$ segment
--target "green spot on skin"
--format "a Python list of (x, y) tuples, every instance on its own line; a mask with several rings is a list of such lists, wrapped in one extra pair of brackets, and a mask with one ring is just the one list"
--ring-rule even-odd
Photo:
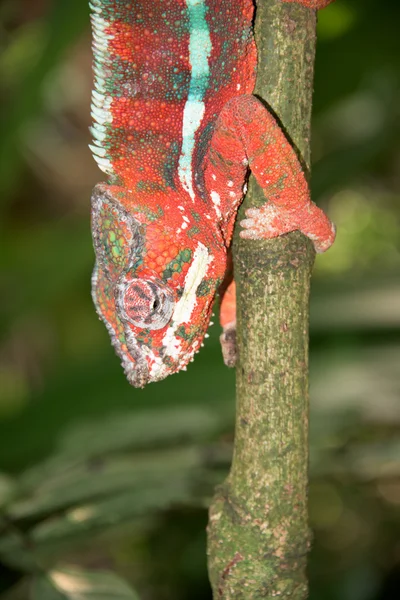
[(194, 226), (190, 228), (187, 233), (188, 237), (191, 238), (197, 234), (200, 233), (200, 229), (196, 226)]
[(201, 282), (198, 287), (196, 291), (196, 296), (200, 297), (208, 295), (211, 291), (215, 291), (217, 286), (216, 280), (215, 280), (211, 278), (210, 279), (206, 279)]
[(147, 218), (150, 222), (156, 221), (163, 217), (164, 213), (163, 209), (158, 204), (157, 209), (157, 211), (152, 211), (152, 210), (145, 206), (139, 206), (135, 207), (135, 212), (140, 213), (144, 213)]
[(182, 325), (177, 329), (176, 334), (176, 335), (187, 341), (188, 341), (189, 337), (186, 333), (185, 327)]
[(287, 177), (287, 174), (283, 174), (276, 183), (276, 188), (280, 190), (284, 190), (285, 188), (285, 181)]
[(192, 255), (192, 251), (188, 249), (183, 250), (179, 252), (179, 253), (167, 266), (163, 273), (162, 279), (166, 281), (171, 277), (174, 272), (181, 273), (182, 269), (184, 263), (190, 262)]
[(192, 255), (192, 251), (190, 249), (186, 249), (182, 251), (181, 251), (180, 255), (181, 255), (183, 261), (188, 263)]
[(192, 216), (196, 222), (199, 222), (201, 218), (199, 213), (195, 212), (197, 211), (192, 210), (191, 213)]
[(177, 329), (176, 333), (177, 335), (186, 341), (190, 342), (197, 337), (198, 333), (196, 327), (189, 327), (187, 330), (184, 325), (182, 325)]

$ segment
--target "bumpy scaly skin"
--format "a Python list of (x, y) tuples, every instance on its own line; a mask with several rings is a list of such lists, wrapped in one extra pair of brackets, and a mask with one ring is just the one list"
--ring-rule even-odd
[[(241, 236), (254, 239), (270, 238), (298, 229), (313, 240), (316, 250), (322, 252), (334, 242), (334, 229), (327, 216), (310, 201), (307, 185), (296, 155), (272, 116), (260, 102), (250, 95), (255, 84), (256, 54), (252, 30), (253, 0), (91, 0), (95, 82), (92, 107), (94, 145), (90, 147), (101, 169), (109, 175), (109, 183), (96, 186), (92, 196), (92, 227), (96, 259), (93, 281), (93, 297), (98, 313), (105, 323), (130, 383), (139, 387), (185, 368), (201, 345), (210, 321), (212, 305), (218, 289), (223, 289), (221, 321), (231, 349), (234, 334), (235, 306), (234, 283), (229, 284), (229, 250), (236, 214), (245, 192), (245, 182), (250, 168), (263, 188), (268, 201), (263, 207), (247, 211)], [(326, 5), (328, 0), (301, 0), (301, 4), (314, 8)], [(234, 355), (225, 356), (226, 364), (234, 364)]]

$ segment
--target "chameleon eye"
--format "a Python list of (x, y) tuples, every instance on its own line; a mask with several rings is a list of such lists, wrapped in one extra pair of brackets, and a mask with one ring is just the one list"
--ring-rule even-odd
[(118, 304), (124, 318), (137, 327), (145, 328), (154, 330), (163, 328), (169, 321), (172, 315), (174, 304), (173, 294), (171, 290), (161, 282), (149, 280), (133, 279), (129, 283), (118, 286), (119, 297)]
[(110, 281), (114, 282), (131, 267), (134, 257), (141, 254), (143, 243), (143, 233), (139, 223), (130, 214), (117, 199), (113, 197), (101, 185), (95, 187), (92, 196), (92, 229), (93, 241), (97, 260)]

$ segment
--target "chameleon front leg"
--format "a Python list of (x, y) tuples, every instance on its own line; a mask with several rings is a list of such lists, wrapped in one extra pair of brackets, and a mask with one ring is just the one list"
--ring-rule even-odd
[(228, 246), (231, 238), (234, 219), (243, 194), (244, 182), (247, 170), (250, 169), (263, 191), (268, 201), (259, 208), (247, 209), (246, 214), (247, 218), (239, 224), (244, 228), (240, 233), (241, 237), (252, 239), (267, 239), (298, 230), (311, 239), (317, 252), (324, 252), (331, 246), (335, 238), (335, 228), (324, 212), (311, 201), (308, 185), (303, 171), (295, 152), (275, 119), (259, 100), (253, 96), (243, 95), (232, 99), (222, 110), (216, 124), (205, 164), (205, 181), (206, 189), (215, 204), (220, 221), (223, 234)]
[(249, 162), (249, 167), (269, 200), (270, 201), (259, 208), (248, 209), (245, 214), (248, 218), (239, 224), (245, 229), (240, 232), (241, 237), (251, 239), (263, 239), (272, 238), (298, 229), (312, 240), (317, 254), (326, 251), (332, 244), (335, 238), (335, 228), (324, 212), (311, 201), (308, 185), (303, 171), (295, 153), (276, 121), (260, 102), (253, 97), (244, 97), (239, 102), (233, 102), (232, 110), (236, 116)]
[[(206, 189), (214, 205), (227, 246), (230, 244), (236, 212), (243, 196), (246, 173), (250, 169), (261, 186), (268, 201), (259, 208), (247, 209), (245, 219), (239, 223), (244, 228), (240, 233), (241, 237), (251, 239), (264, 239), (276, 237), (298, 229), (311, 239), (317, 252), (325, 252), (336, 238), (334, 226), (322, 210), (311, 201), (307, 182), (295, 152), (271, 113), (254, 96), (244, 95), (232, 99), (224, 108), (218, 118), (205, 162), (204, 177)], [(224, 356), (227, 355), (230, 365), (232, 353), (230, 346), (232, 339), (231, 331), (234, 327), (234, 286), (222, 301), (221, 322), (223, 328), (222, 341)], [(224, 349), (224, 342), (229, 346)]]

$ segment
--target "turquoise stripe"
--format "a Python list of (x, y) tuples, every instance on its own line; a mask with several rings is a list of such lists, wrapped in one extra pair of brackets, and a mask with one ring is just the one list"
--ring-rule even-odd
[(178, 169), (179, 177), (183, 186), (189, 193), (194, 201), (192, 167), (192, 161), (195, 144), (195, 134), (201, 123), (205, 108), (203, 100), (208, 87), (210, 72), (208, 63), (212, 48), (210, 33), (206, 19), (207, 8), (204, 0), (186, 0), (190, 34), (189, 41), (189, 58), (191, 69), (191, 76), (187, 101), (184, 108), (182, 135), (182, 146)]
[(189, 20), (190, 41), (189, 42), (189, 58), (191, 66), (191, 76), (188, 100), (202, 100), (208, 87), (209, 75), (209, 66), (208, 61), (212, 48), (210, 33), (206, 19), (207, 8), (205, 4), (205, 0), (186, 0)]

